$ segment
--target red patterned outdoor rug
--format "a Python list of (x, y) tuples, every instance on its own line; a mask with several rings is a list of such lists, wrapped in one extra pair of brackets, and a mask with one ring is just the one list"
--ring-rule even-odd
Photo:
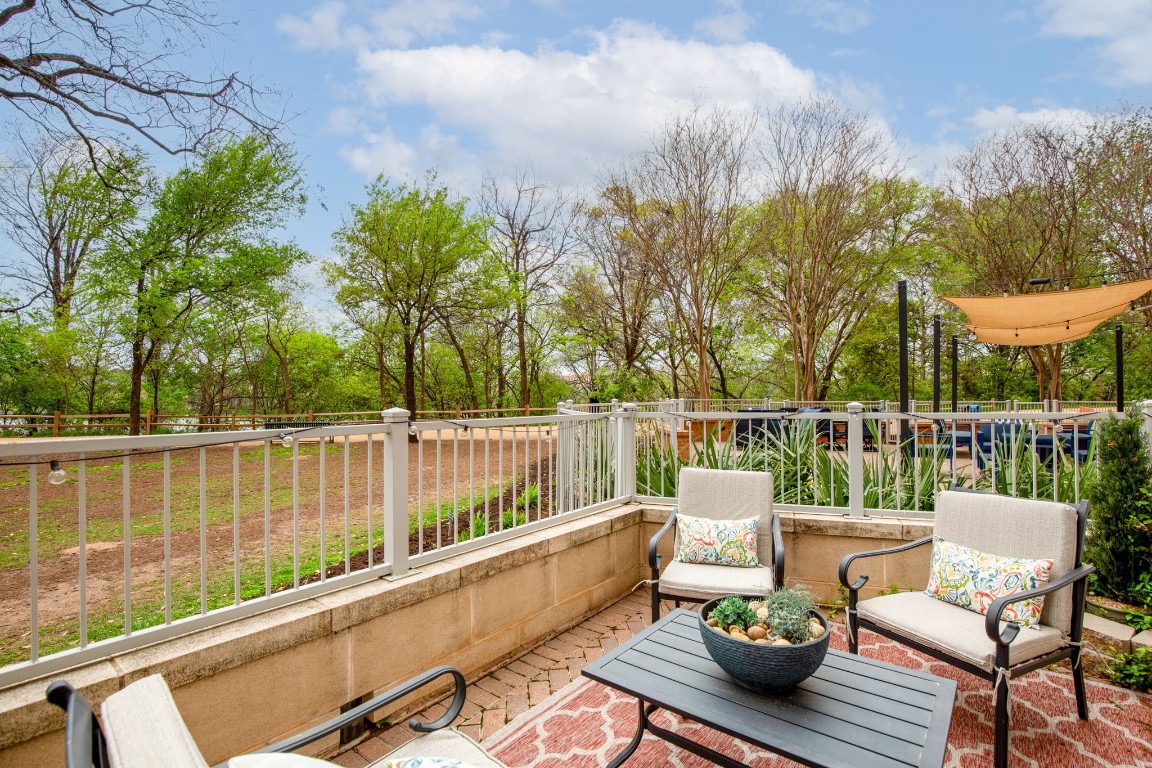
[[(1012, 722), (1010, 766), (1041, 768), (1124, 767), (1145, 768), (1152, 766), (1152, 696), (1091, 681), (1087, 682), (1091, 719), (1083, 722), (1077, 716), (1071, 677), (1061, 672), (1044, 670), (1025, 675), (1011, 683)], [(629, 696), (584, 678), (570, 684), (543, 704), (522, 715), (483, 743), (508, 768), (595, 768), (603, 766), (631, 740), (638, 718), (636, 701)], [(958, 687), (945, 765), (949, 768), (981, 768), (992, 765), (993, 701), (990, 683), (872, 634), (864, 633), (861, 645), (862, 655), (956, 680)], [(661, 711), (652, 717), (655, 722), (757, 768), (792, 768), (796, 763), (749, 746), (720, 733)], [(647, 733), (640, 747), (622, 768), (654, 768), (661, 765), (705, 768), (713, 764)], [(846, 650), (842, 627), (836, 625), (831, 647)]]

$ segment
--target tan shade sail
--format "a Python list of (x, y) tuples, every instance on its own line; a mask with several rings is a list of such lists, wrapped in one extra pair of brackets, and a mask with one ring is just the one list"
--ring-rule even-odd
[(1126, 310), (1132, 301), (1152, 290), (1152, 278), (1100, 287), (1069, 290), (1060, 290), (1005, 296), (976, 296), (942, 297), (966, 313), (970, 322), (965, 324), (981, 342), (1000, 345), (1033, 346), (1071, 341), (1087, 336), (1102, 322)]

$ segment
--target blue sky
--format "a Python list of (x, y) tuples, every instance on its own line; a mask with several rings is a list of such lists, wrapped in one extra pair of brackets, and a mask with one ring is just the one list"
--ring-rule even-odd
[(893, 135), (908, 159), (909, 172), (930, 180), (949, 158), (987, 131), (1022, 120), (1077, 121), (1086, 113), (1113, 110), (1122, 102), (1152, 106), (1152, 0), (1063, 0), (940, 2), (889, 0), (287, 0), (280, 2), (218, 4), (219, 14), (236, 22), (198, 56), (223, 68), (253, 75), (282, 93), (312, 196), (307, 214), (286, 233), (320, 259), (329, 255), (332, 231), (379, 173), (398, 181), (419, 181), (430, 168), (458, 195), (476, 197), (484, 175), (505, 176), (530, 165), (539, 179), (579, 192), (594, 190), (598, 176), (642, 146), (667, 118), (696, 101), (739, 109), (770, 108), (819, 92), (869, 114)]

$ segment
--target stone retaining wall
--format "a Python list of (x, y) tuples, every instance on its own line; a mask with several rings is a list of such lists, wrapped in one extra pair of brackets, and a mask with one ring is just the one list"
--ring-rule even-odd
[[(66, 678), (96, 704), (121, 687), (154, 672), (163, 674), (192, 733), (211, 764), (300, 731), (335, 714), (343, 704), (386, 689), (435, 663), (455, 664), (470, 679), (477, 678), (613, 602), (648, 577), (647, 542), (667, 518), (668, 508), (627, 505), (445, 560), (395, 580), (381, 579), (87, 664), (51, 678)], [(931, 522), (882, 518), (860, 520), (783, 512), (781, 516), (786, 543), (786, 575), (788, 583), (805, 582), (825, 601), (838, 599), (836, 568), (845, 553), (891, 546), (929, 533)], [(0, 690), (0, 767), (63, 765), (63, 714), (43, 700), (48, 678)], [(872, 593), (893, 586), (923, 589), (929, 551), (927, 547), (877, 563), (868, 589)], [(320, 752), (335, 746), (335, 738), (313, 746)], [(672, 536), (662, 543), (666, 558), (671, 556)]]

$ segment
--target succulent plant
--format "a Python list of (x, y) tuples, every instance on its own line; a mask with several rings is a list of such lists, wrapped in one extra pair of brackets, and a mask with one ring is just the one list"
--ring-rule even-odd
[(715, 619), (719, 627), (726, 628), (735, 625), (745, 629), (758, 623), (759, 619), (756, 613), (750, 608), (745, 600), (737, 596), (730, 596), (720, 601), (711, 611), (708, 618)]
[(783, 638), (794, 644), (806, 642), (810, 639), (810, 620), (814, 606), (813, 594), (800, 584), (789, 588), (778, 590), (766, 595), (763, 602), (768, 609), (767, 623), (771, 626), (771, 638)]

